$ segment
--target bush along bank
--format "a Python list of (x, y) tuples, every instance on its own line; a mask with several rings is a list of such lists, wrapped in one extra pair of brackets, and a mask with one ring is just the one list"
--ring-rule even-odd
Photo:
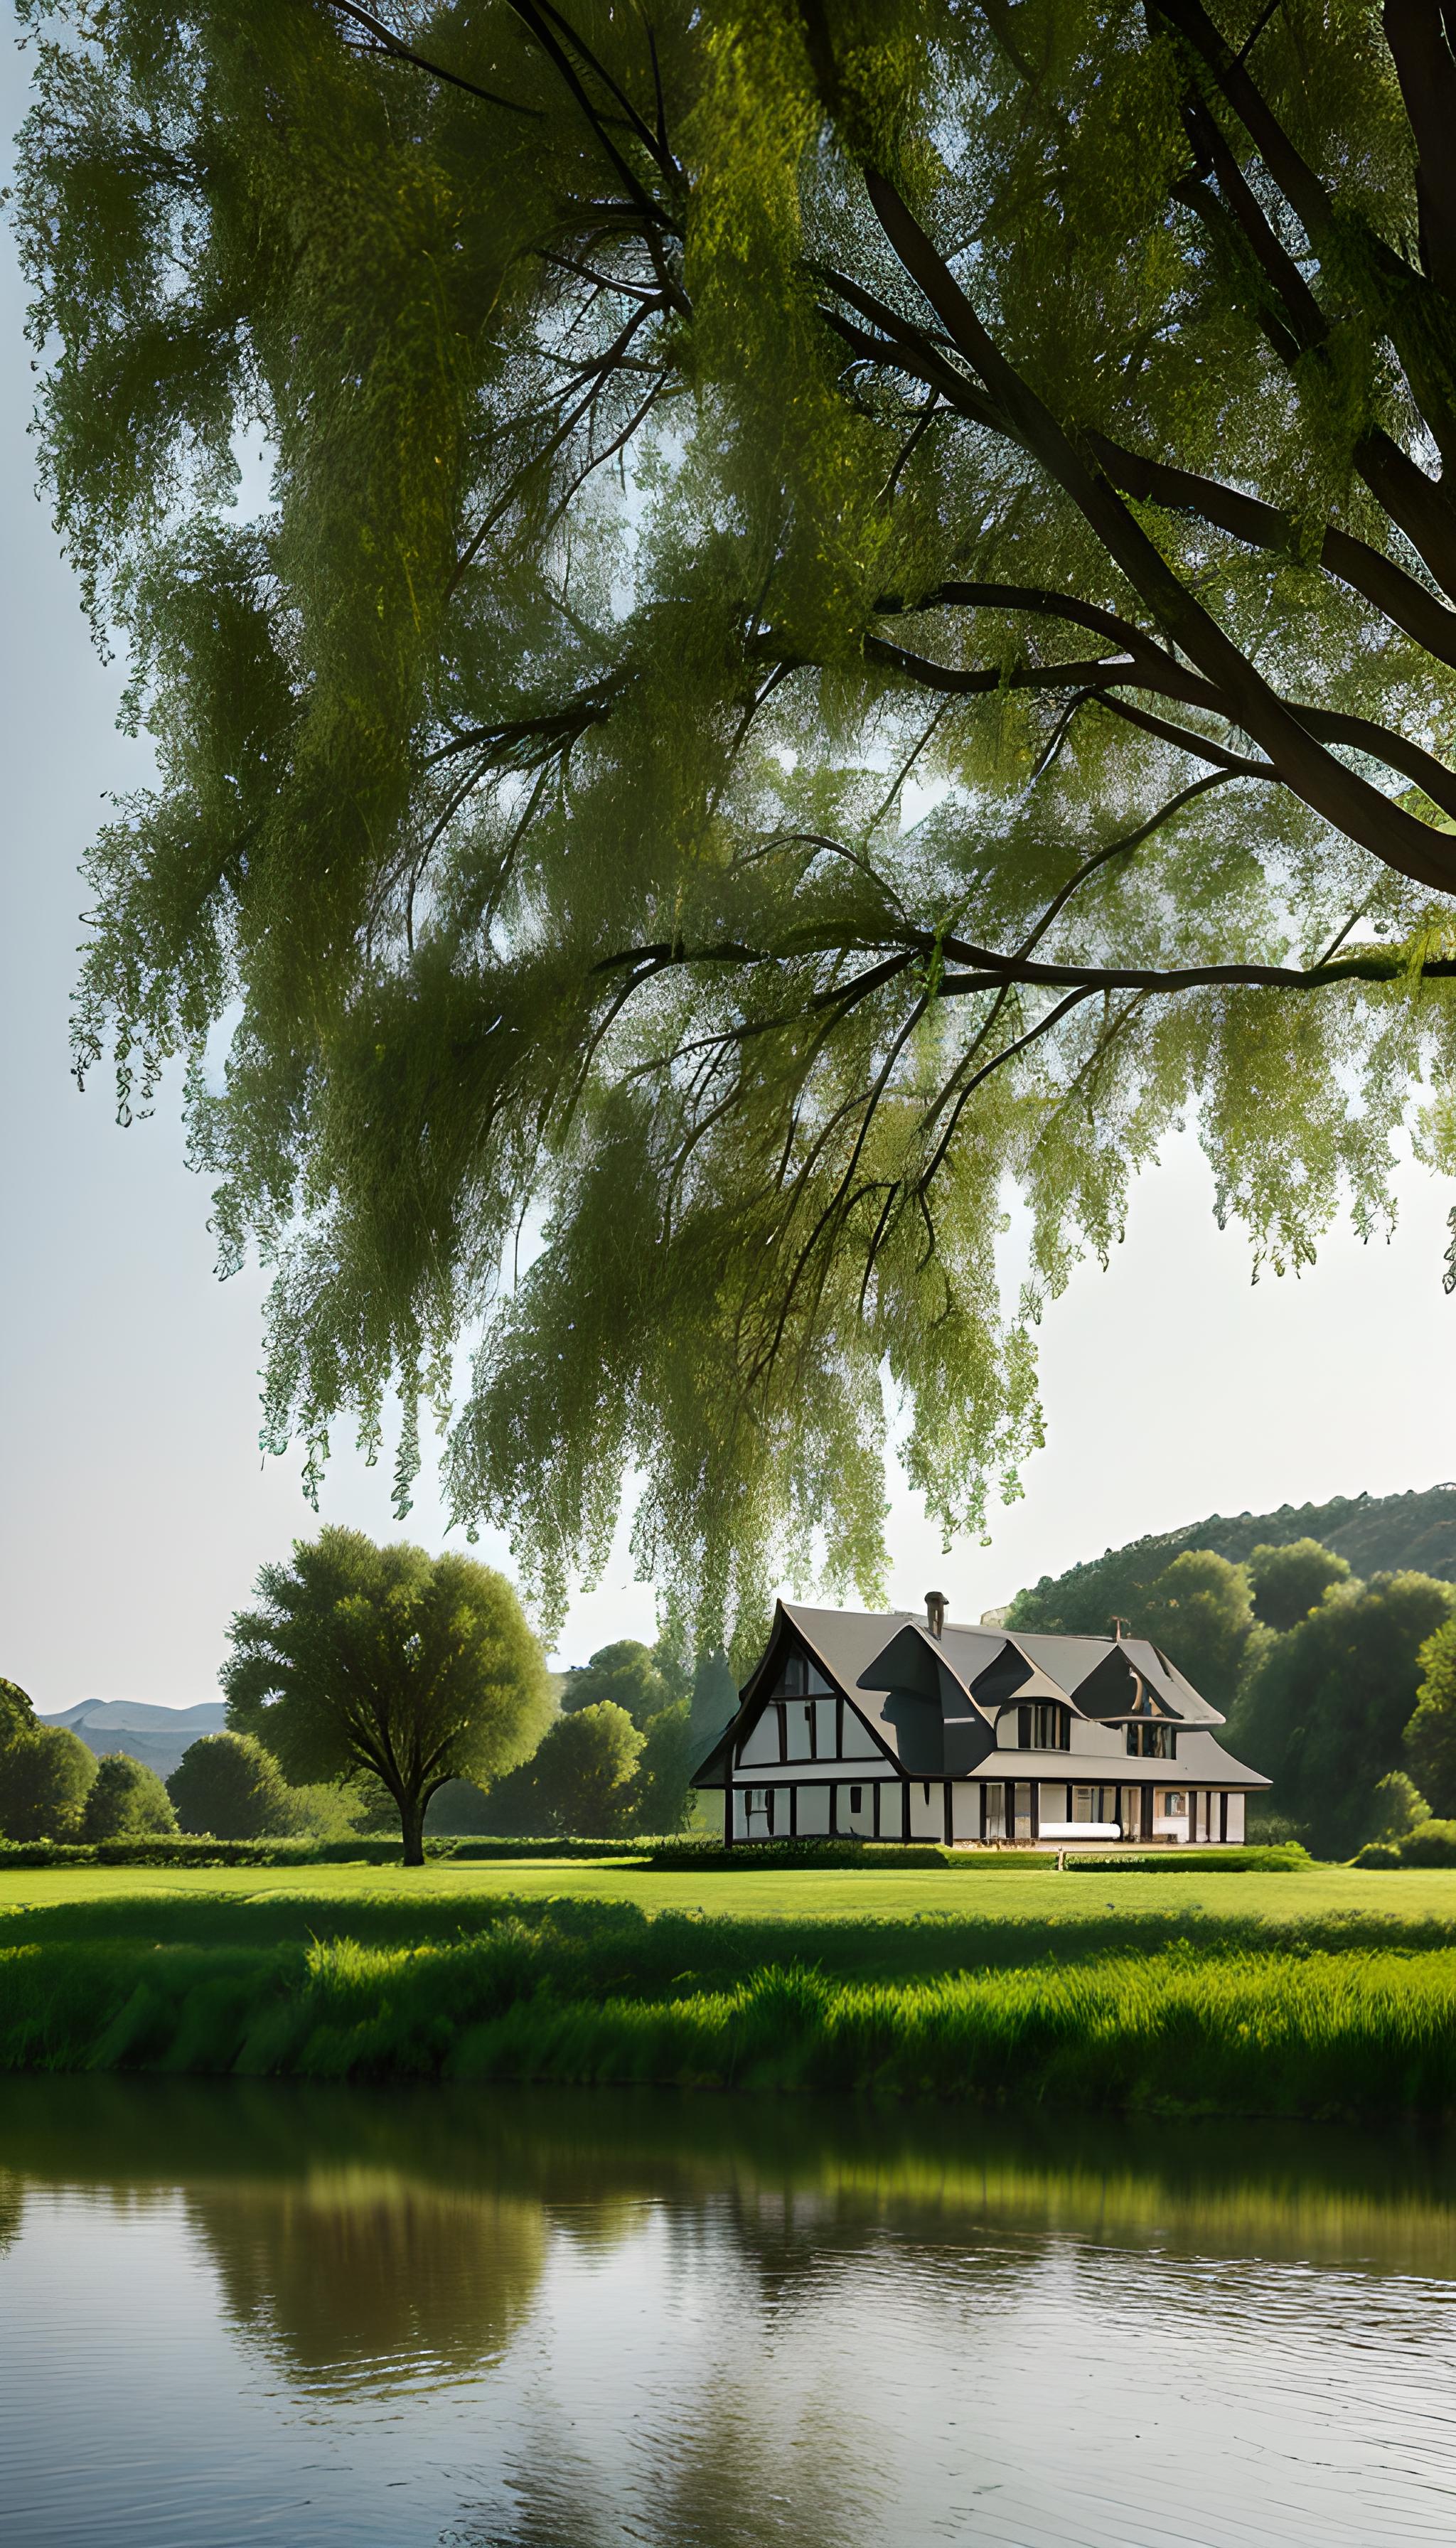
[(652, 1851), (650, 1865), (655, 1868), (674, 1871), (728, 1871), (749, 1873), (766, 1870), (861, 1868), (877, 1872), (985, 1865), (1046, 1868), (1048, 1862), (1044, 1855), (1028, 1851), (971, 1856), (935, 1844), (874, 1843), (850, 1840), (814, 1840), (742, 1843), (727, 1849), (718, 1841), (672, 1840), (661, 1843)]
[[(402, 1842), (398, 1837), (358, 1836), (327, 1842), (304, 1838), (220, 1841), (203, 1835), (77, 1844), (43, 1841), (16, 1843), (0, 1841), (0, 1871), (44, 1867), (128, 1866), (297, 1866), (358, 1864), (394, 1866), (402, 1865)], [(641, 1860), (654, 1848), (653, 1840), (484, 1839), (472, 1838), (425, 1840), (426, 1863), (509, 1860), (601, 1859)]]
[(403, 1946), (340, 1934), (254, 1945), (48, 1936), (43, 1915), (15, 1922), (16, 1945), (0, 1947), (0, 2068), (145, 2070), (379, 2083), (430, 2079), (826, 2092), (1214, 2114), (1384, 2120), (1456, 2114), (1456, 1952), (1377, 1949), (1202, 1952), (1186, 1938), (1146, 1950), (885, 1980), (829, 1972), (794, 1957), (762, 1960), (740, 1976), (712, 1976), (714, 1923), (674, 1920), (662, 1944), (683, 1959), (669, 1973), (645, 1923), (635, 1945), (629, 1922), (503, 1916), (477, 1934)]
[(1416, 1825), (1410, 1833), (1395, 1841), (1370, 1843), (1360, 1850), (1351, 1864), (1360, 1868), (1436, 1867), (1456, 1867), (1456, 1820), (1429, 1819)]
[(1065, 1859), (1065, 1870), (1101, 1873), (1130, 1872), (1164, 1874), (1171, 1872), (1297, 1872), (1311, 1868), (1316, 1863), (1299, 1842), (1263, 1846), (1217, 1848), (1177, 1848), (1143, 1854), (1112, 1853), (1094, 1854), (1068, 1849)]
[(1036, 1868), (1048, 1872), (1060, 1857), (1065, 1870), (1156, 1872), (1193, 1871), (1270, 1872), (1308, 1868), (1315, 1863), (1300, 1843), (1283, 1843), (1269, 1846), (1174, 1848), (1142, 1854), (1082, 1850), (1074, 1845), (1054, 1854), (1050, 1848), (959, 1850), (942, 1845), (810, 1840), (740, 1843), (729, 1849), (713, 1842), (670, 1841), (653, 1849), (650, 1864), (654, 1868), (677, 1871), (709, 1870), (743, 1872), (821, 1867), (886, 1872), (906, 1868), (1005, 1869)]

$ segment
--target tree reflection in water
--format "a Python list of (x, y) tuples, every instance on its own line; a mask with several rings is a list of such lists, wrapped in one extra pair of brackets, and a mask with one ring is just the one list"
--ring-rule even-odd
[[(1156, 2438), (1188, 2459), (1190, 2487), (1221, 2415), (1243, 2419), (1243, 2447), (1294, 2473), (1290, 2541), (1343, 2542), (1342, 2496), (1374, 2466), (1362, 2417), (1403, 2450), (1401, 2519), (1421, 2515), (1449, 2386), (1444, 2287), (1456, 2281), (1456, 2166), (1449, 2143), (1272, 2126), (1230, 2127), (647, 2094), (315, 2089), (250, 2082), (13, 2078), (0, 2083), (0, 2249), (16, 2235), (28, 2190), (78, 2198), (100, 2248), (103, 2217), (178, 2222), (224, 2334), (210, 2398), (219, 2453), (235, 2453), (264, 2402), (264, 2480), (282, 2471), (246, 2535), (296, 2548), (297, 2502), (310, 2506), (309, 2542), (460, 2548), (876, 2548), (914, 2516), (923, 2535), (997, 2536), (992, 2498), (1052, 2536), (1081, 2480), (1057, 2452), (1109, 2453), (1105, 2514), (1125, 2523), (1136, 2429), (1118, 2363), (1178, 2360), (1193, 2422)], [(153, 2548), (140, 2495), (108, 2529), (115, 2548)], [(410, 2527), (381, 2527), (382, 2506), (409, 2503)], [(186, 2536), (226, 2548), (202, 2515)], [(156, 2428), (160, 2465), (175, 2441), (164, 2416)]]
[(301, 2386), (336, 2394), (352, 2390), (385, 2395), (400, 2385), (471, 2378), (500, 2358), (531, 2306), (551, 2237), (540, 2204), (431, 2185), (388, 2169), (315, 2168), (298, 2184), (234, 2182), (188, 2189), (188, 2213), (218, 2272), (227, 2308), (248, 2341), (261, 2346), (278, 2369)]

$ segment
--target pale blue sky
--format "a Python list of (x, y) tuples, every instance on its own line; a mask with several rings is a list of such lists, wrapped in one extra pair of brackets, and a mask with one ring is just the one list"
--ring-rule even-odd
[[(213, 1279), (205, 1188), (183, 1168), (174, 1103), (124, 1135), (100, 1080), (82, 1099), (68, 1076), (67, 1003), (80, 928), (76, 860), (100, 819), (102, 795), (144, 777), (144, 756), (113, 729), (119, 674), (97, 662), (46, 514), (33, 499), (34, 461), (25, 433), (33, 387), (21, 333), (21, 293), (7, 239), (0, 274), (0, 499), (5, 801), (0, 997), (0, 1190), (5, 1204), (0, 1264), (0, 1667), (50, 1712), (88, 1695), (186, 1703), (212, 1694), (228, 1613), (245, 1598), (257, 1566), (313, 1526), (293, 1459), (263, 1463), (256, 1447), (260, 1282), (250, 1273), (224, 1287)], [(1128, 1238), (1107, 1275), (1086, 1266), (1042, 1331), (1048, 1445), (1027, 1472), (1025, 1501), (996, 1518), (990, 1548), (960, 1544), (948, 1556), (903, 1488), (893, 1502), (891, 1599), (908, 1607), (937, 1582), (963, 1617), (1007, 1598), (1021, 1584), (1130, 1537), (1203, 1515), (1357, 1492), (1390, 1493), (1456, 1474), (1456, 1306), (1440, 1289), (1450, 1191), (1410, 1170), (1401, 1179), (1402, 1227), (1390, 1248), (1336, 1236), (1302, 1281), (1250, 1286), (1247, 1242), (1214, 1226), (1211, 1180), (1190, 1138), (1138, 1190)], [(573, 1662), (612, 1635), (652, 1632), (652, 1597), (619, 1550), (598, 1592), (575, 1604), (560, 1649)], [(323, 1514), (391, 1535), (387, 1473), (342, 1454), (324, 1490)], [(22, 108), (16, 61), (5, 55), (0, 130), (11, 132)], [(410, 1534), (438, 1545), (445, 1516), (422, 1495)]]

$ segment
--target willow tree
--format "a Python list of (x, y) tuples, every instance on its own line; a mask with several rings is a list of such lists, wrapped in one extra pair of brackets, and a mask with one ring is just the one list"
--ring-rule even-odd
[[(712, 1634), (785, 1567), (869, 1585), (878, 1567), (887, 1410), (902, 1410), (908, 1472), (948, 1527), (969, 1524), (1037, 1437), (1033, 1322), (1080, 1253), (1115, 1240), (1132, 1177), (1190, 1119), (1261, 1262), (1298, 1266), (1339, 1210), (1378, 1229), (1403, 1122), (1434, 1168), (1456, 1168), (1452, 1023), (1456, 654), (1456, 56), (1439, 0), (526, 0), (30, 1), (39, 84), (16, 200), (35, 289), (44, 463), (98, 626), (120, 632), (160, 773), (95, 845), (77, 1061), (114, 1063), (124, 1112), (181, 1055), (228, 1266), (252, 1246), (274, 1267), (265, 1434), (325, 1448), (346, 1410), (372, 1445), (398, 1390), (407, 1503), (422, 1402), (445, 1406), (459, 1340), (478, 1344), (447, 1457), (458, 1512), (503, 1517), (548, 1593), (601, 1555), (629, 1464), (643, 1475), (637, 1551)], [(1027, 1286), (1003, 1302), (993, 1252), (1012, 1191), (1030, 1207)]]

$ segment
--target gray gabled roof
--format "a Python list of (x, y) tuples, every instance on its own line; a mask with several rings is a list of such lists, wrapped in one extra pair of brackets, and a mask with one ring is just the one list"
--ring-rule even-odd
[[(1064, 1698), (1076, 1706), (1078, 1689), (1113, 1657), (1126, 1662), (1153, 1690), (1163, 1710), (1180, 1723), (1221, 1724), (1224, 1718), (1150, 1641), (1144, 1639), (1044, 1634), (946, 1622), (941, 1640), (932, 1639), (922, 1612), (867, 1613), (822, 1609), (784, 1602), (781, 1610), (847, 1692), (867, 1685), (880, 1657), (909, 1630), (945, 1662), (961, 1686), (973, 1695), (975, 1683), (1009, 1650), (1025, 1659), (1028, 1670), (1014, 1691), (1018, 1697)], [(1121, 1707), (1091, 1713), (1128, 1713)]]
[(1007, 1637), (1074, 1702), (1083, 1684), (1114, 1656), (1126, 1662), (1151, 1688), (1162, 1706), (1174, 1719), (1191, 1723), (1220, 1724), (1225, 1719), (1149, 1640), (1130, 1637), (1123, 1639), (1007, 1630)]
[[(1097, 1721), (1117, 1720), (1144, 1707), (1188, 1727), (1222, 1725), (1224, 1718), (1149, 1640), (1030, 1633), (946, 1621), (941, 1638), (932, 1637), (923, 1612), (870, 1613), (779, 1601), (768, 1648), (742, 1693), (741, 1706), (696, 1773), (695, 1784), (720, 1783), (723, 1752), (755, 1707), (765, 1667), (784, 1621), (833, 1683), (855, 1705), (890, 1758), (910, 1777), (967, 1776), (995, 1747), (995, 1723), (1003, 1706), (1025, 1700), (1060, 1700)], [(1251, 1783), (1266, 1783), (1229, 1761), (1228, 1770)]]

